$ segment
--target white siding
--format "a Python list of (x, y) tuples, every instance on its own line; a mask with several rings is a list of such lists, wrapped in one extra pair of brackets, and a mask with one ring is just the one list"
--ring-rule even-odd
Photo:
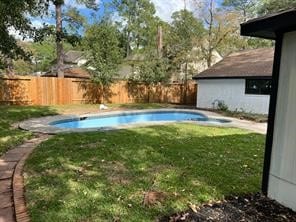
[(213, 103), (218, 100), (223, 101), (227, 105), (230, 110), (242, 110), (247, 112), (268, 114), (269, 104), (270, 95), (253, 95), (245, 94), (245, 79), (214, 79), (210, 80), (198, 80), (197, 105), (198, 108), (214, 108)]
[(284, 35), (282, 50), (281, 66), (276, 112), (274, 134), (272, 151), (271, 166), (269, 184), (268, 195), (279, 202), (286, 206), (296, 210), (296, 86), (296, 40), (296, 32), (291, 32)]

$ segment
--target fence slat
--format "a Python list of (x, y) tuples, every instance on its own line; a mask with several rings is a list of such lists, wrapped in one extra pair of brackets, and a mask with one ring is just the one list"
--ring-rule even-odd
[[(98, 87), (86, 80), (80, 79), (69, 78), (35, 77), (27, 76), (29, 77), (8, 78), (0, 79), (0, 103), (5, 104), (12, 104), (45, 105), (60, 105), (73, 104), (96, 103), (102, 102), (107, 103), (129, 103), (142, 102), (165, 103), (196, 105), (197, 84), (193, 81), (190, 81), (186, 87), (182, 84), (170, 84), (166, 85), (158, 84), (152, 87), (148, 87), (143, 84), (133, 84), (126, 81), (119, 81), (113, 84), (102, 93)], [(187, 87), (187, 93), (183, 92)], [(104, 98), (102, 101), (102, 96), (104, 93)]]

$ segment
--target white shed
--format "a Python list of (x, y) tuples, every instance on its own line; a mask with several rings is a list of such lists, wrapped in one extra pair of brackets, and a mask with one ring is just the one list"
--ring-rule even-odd
[(270, 96), (272, 69), (274, 49), (270, 48), (259, 48), (261, 49), (245, 50), (231, 54), (218, 63), (194, 77), (198, 81), (197, 102), (197, 107), (205, 109), (214, 109), (218, 108), (218, 104), (222, 104), (227, 106), (229, 110), (236, 111), (234, 110), (254, 113), (267, 114), (268, 112)]

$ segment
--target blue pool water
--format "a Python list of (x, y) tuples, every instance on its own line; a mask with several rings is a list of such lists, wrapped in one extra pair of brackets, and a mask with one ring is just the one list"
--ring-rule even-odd
[(153, 112), (137, 113), (121, 114), (104, 116), (92, 117), (82, 118), (79, 120), (67, 120), (55, 122), (51, 124), (56, 127), (63, 128), (94, 128), (113, 127), (121, 125), (125, 125), (138, 123), (142, 123), (162, 121), (187, 121), (185, 120), (211, 121), (205, 115), (194, 112), (180, 112), (169, 111), (165, 112)]

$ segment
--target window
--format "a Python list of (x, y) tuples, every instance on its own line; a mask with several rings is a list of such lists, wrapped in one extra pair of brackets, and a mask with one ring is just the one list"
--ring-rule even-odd
[(246, 83), (245, 94), (263, 95), (269, 95), (271, 91), (271, 80), (269, 79), (246, 79)]

